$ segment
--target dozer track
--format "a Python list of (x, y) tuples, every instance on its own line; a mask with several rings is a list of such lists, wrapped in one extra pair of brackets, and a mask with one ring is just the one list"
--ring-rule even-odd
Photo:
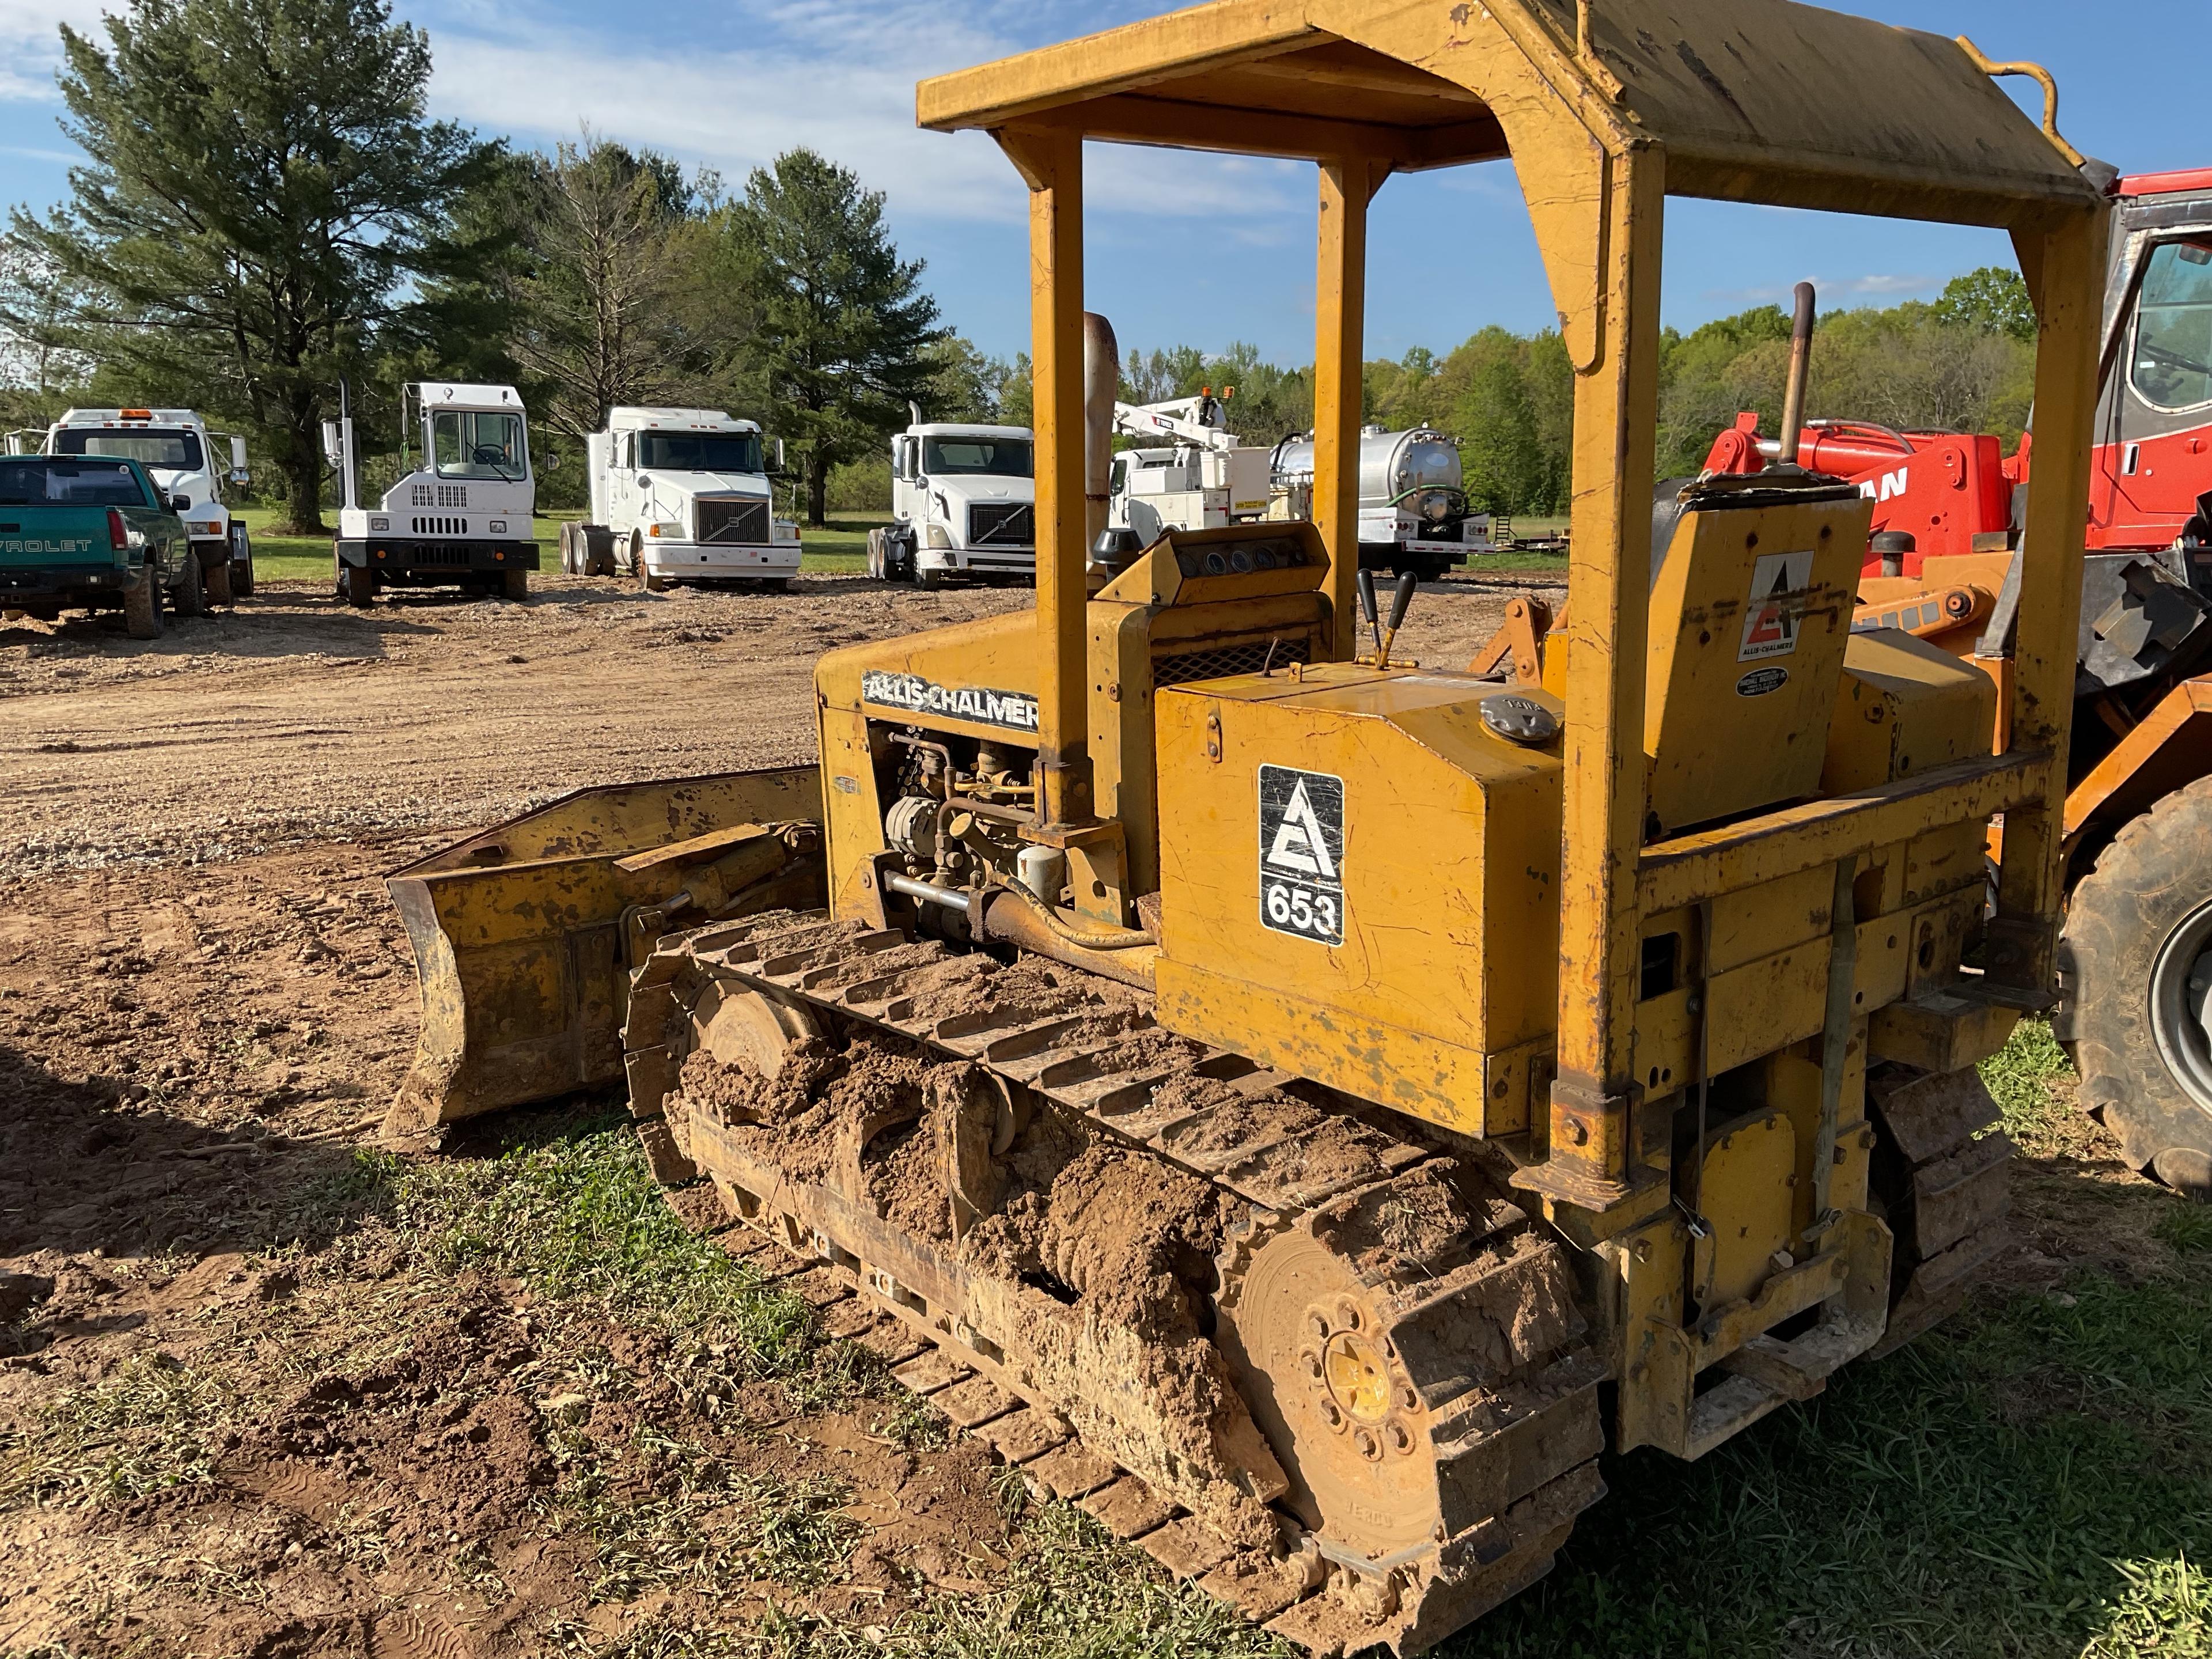
[[(1601, 1497), (1600, 1361), (1589, 1346), (1562, 1249), (1507, 1199), (1498, 1173), (1408, 1135), (1394, 1119), (1159, 1030), (1144, 998), (1032, 957), (1016, 964), (815, 915), (783, 913), (665, 938), (635, 979), (625, 1042), (633, 1112), (656, 1176), (675, 1187), (703, 1175), (759, 1243), (741, 1249), (821, 1309), (824, 1328), (879, 1352), (897, 1377), (1054, 1495), (1076, 1501), (1168, 1567), (1315, 1653), (1426, 1648), (1540, 1577), (1581, 1510)], [(890, 1091), (839, 1082), (865, 1074), (902, 1083)]]

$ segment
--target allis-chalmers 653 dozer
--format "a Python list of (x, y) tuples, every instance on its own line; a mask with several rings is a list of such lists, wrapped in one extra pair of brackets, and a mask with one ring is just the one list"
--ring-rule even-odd
[[(818, 666), (819, 769), (594, 792), (477, 837), (395, 879), (425, 978), (424, 1048), (398, 1113), (423, 1124), (623, 1076), (655, 1171), (726, 1205), (737, 1238), (956, 1420), (1168, 1564), (1312, 1649), (1423, 1649), (1537, 1579), (1601, 1485), (1601, 1449), (1651, 1446), (1692, 1459), (1944, 1313), (1998, 1243), (2008, 1148), (1972, 1067), (2050, 994), (2107, 208), (2052, 126), (2022, 116), (1971, 45), (1771, 0), (1227, 0), (922, 84), (922, 125), (990, 131), (1028, 182), (1031, 204), (1038, 563), (1036, 611), (833, 653)], [(1870, 507), (1852, 487), (1791, 467), (1692, 483), (1652, 509), (1662, 219), (1668, 194), (1974, 223), (2010, 232), (2039, 311), (2039, 436), (2002, 751), (1993, 678), (1901, 631), (1850, 631)], [(1571, 621), (1539, 686), (1401, 663), (1361, 629), (1356, 554), (1363, 285), (1369, 201), (1391, 173), (1512, 156), (1577, 371)], [(1087, 444), (1081, 163), (1087, 138), (1308, 159), (1320, 173), (1315, 523), (1169, 533), (1091, 599), (1084, 557), (1103, 504), (1103, 441)], [(1984, 921), (1984, 828), (2004, 815), (1999, 902)]]

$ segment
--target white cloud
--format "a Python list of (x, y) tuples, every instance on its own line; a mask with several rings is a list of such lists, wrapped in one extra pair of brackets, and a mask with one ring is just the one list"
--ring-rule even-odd
[(82, 33), (96, 33), (102, 14), (112, 8), (99, 0), (0, 0), (0, 101), (59, 101), (53, 76), (62, 61), (59, 27), (65, 23)]
[[(751, 9), (746, 21), (761, 25), (742, 46), (671, 48), (646, 35), (636, 46), (615, 38), (489, 14), (494, 0), (472, 0), (466, 24), (432, 23), (434, 107), (483, 129), (542, 143), (574, 136), (584, 124), (616, 140), (655, 148), (720, 171), (734, 186), (748, 170), (795, 146), (809, 146), (852, 168), (905, 216), (956, 221), (1018, 222), (1027, 211), (1019, 177), (985, 136), (922, 132), (913, 123), (917, 79), (997, 58), (1102, 21), (1097, 9), (987, 3), (957, 17), (924, 0), (891, 0), (864, 9), (849, 0), (787, 0)], [(1117, 146), (1091, 146), (1086, 164), (1089, 204), (1099, 213), (1254, 222), (1303, 204), (1309, 191), (1304, 168), (1288, 164)], [(1130, 15), (1163, 8), (1124, 5)]]
[[(1935, 293), (1948, 281), (1946, 277), (1924, 274), (1865, 273), (1840, 277), (1814, 276), (1802, 279), (1812, 282), (1824, 306), (1838, 295), (1868, 298), (1909, 298)], [(1722, 304), (1780, 303), (1793, 298), (1795, 282), (1731, 289), (1706, 289), (1701, 297)]]

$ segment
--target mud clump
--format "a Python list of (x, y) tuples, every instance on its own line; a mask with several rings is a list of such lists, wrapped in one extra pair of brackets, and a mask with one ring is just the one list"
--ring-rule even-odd
[(927, 1120), (933, 1077), (955, 1077), (966, 1069), (902, 1038), (871, 1032), (841, 1049), (811, 1036), (794, 1041), (775, 1077), (766, 1077), (744, 1056), (725, 1059), (702, 1048), (686, 1057), (665, 1109), (680, 1146), (689, 1149), (691, 1125), (701, 1118), (715, 1122), (736, 1150), (794, 1180), (824, 1186), (867, 1205), (873, 1212), (914, 1235), (945, 1243), (951, 1238), (948, 1194), (936, 1133)]

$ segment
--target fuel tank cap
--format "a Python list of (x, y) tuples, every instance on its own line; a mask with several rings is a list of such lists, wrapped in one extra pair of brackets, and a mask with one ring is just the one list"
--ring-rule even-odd
[(1510, 693), (1491, 696), (1479, 705), (1482, 721), (1492, 732), (1510, 741), (1527, 746), (1541, 746), (1554, 738), (1560, 730), (1560, 720), (1550, 708), (1529, 697)]

